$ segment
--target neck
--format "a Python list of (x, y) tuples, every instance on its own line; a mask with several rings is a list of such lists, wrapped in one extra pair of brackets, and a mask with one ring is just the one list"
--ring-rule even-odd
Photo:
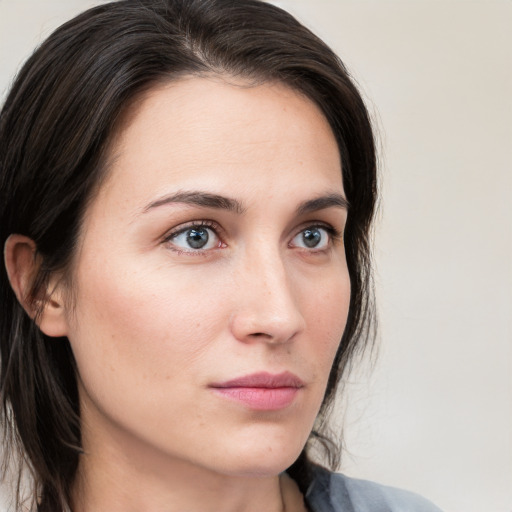
[(279, 477), (255, 478), (242, 478), (211, 475), (204, 471), (187, 471), (183, 466), (173, 474), (173, 477), (157, 478), (134, 471), (119, 468), (105, 467), (98, 469), (97, 464), (93, 464), (94, 472), (87, 472), (88, 463), (84, 463), (75, 487), (73, 512), (137, 512), (141, 510), (148, 512), (220, 512), (259, 512), (263, 510), (270, 512), (291, 512), (285, 505)]

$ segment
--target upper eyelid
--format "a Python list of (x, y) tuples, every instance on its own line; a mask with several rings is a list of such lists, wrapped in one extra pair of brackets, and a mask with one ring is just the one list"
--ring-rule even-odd
[(168, 241), (172, 239), (172, 237), (176, 236), (190, 229), (197, 227), (206, 227), (212, 229), (219, 237), (223, 230), (219, 224), (214, 221), (208, 220), (200, 220), (198, 221), (189, 221), (191, 222), (181, 224), (173, 228), (166, 232), (163, 237), (164, 241)]
[[(294, 235), (291, 238), (289, 245), (299, 234), (307, 229), (316, 228), (321, 228), (328, 232), (327, 233), (330, 239), (328, 244), (331, 245), (334, 241), (343, 240), (343, 231), (341, 231), (335, 227), (328, 223), (322, 222), (313, 222), (305, 225), (296, 231)], [(316, 248), (312, 248), (307, 250), (314, 252)]]
[(314, 228), (316, 227), (326, 229), (331, 235), (338, 236), (343, 236), (343, 230), (336, 227), (332, 224), (328, 222), (322, 221), (308, 221), (295, 229), (295, 233), (294, 237), (302, 231), (309, 228)]

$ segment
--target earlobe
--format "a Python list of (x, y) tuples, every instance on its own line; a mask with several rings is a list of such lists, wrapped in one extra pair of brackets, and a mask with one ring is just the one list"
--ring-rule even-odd
[(34, 319), (43, 333), (53, 337), (67, 336), (67, 325), (64, 299), (62, 291), (55, 283), (50, 282), (47, 288), (37, 291), (35, 296), (32, 295), (32, 285), (39, 266), (35, 242), (27, 236), (16, 234), (11, 234), (6, 241), (4, 248), (4, 260), (10, 284), (18, 300), (29, 316)]

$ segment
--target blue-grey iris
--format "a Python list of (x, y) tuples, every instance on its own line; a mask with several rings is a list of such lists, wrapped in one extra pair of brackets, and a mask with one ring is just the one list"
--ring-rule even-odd
[(305, 246), (311, 248), (315, 247), (321, 242), (322, 235), (319, 229), (314, 228), (312, 229), (308, 229), (304, 230), (302, 237)]
[(186, 240), (190, 247), (196, 249), (200, 249), (204, 247), (208, 243), (209, 237), (208, 230), (203, 228), (197, 229), (191, 229), (187, 232), (187, 236)]

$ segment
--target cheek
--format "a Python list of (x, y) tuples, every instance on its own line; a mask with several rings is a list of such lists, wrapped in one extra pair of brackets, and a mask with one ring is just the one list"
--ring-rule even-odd
[(317, 287), (314, 293), (309, 293), (306, 297), (307, 324), (309, 333), (307, 337), (311, 360), (317, 361), (319, 374), (326, 382), (346, 325), (350, 300), (351, 287), (348, 272), (344, 271), (335, 274), (321, 285)]
[(225, 323), (226, 308), (217, 293), (216, 300), (212, 297), (213, 291), (201, 284), (201, 280), (194, 281), (178, 275), (167, 276), (165, 272), (144, 273), (137, 271), (120, 273), (111, 268), (96, 274), (89, 272), (86, 279), (80, 279), (81, 285), (77, 295), (77, 309), (70, 337), (81, 378), (93, 387), (100, 388), (108, 375), (111, 385), (128, 386), (132, 388), (154, 386), (151, 392), (158, 393), (165, 389), (165, 384), (172, 380), (186, 383), (183, 379), (207, 355), (211, 342)]

